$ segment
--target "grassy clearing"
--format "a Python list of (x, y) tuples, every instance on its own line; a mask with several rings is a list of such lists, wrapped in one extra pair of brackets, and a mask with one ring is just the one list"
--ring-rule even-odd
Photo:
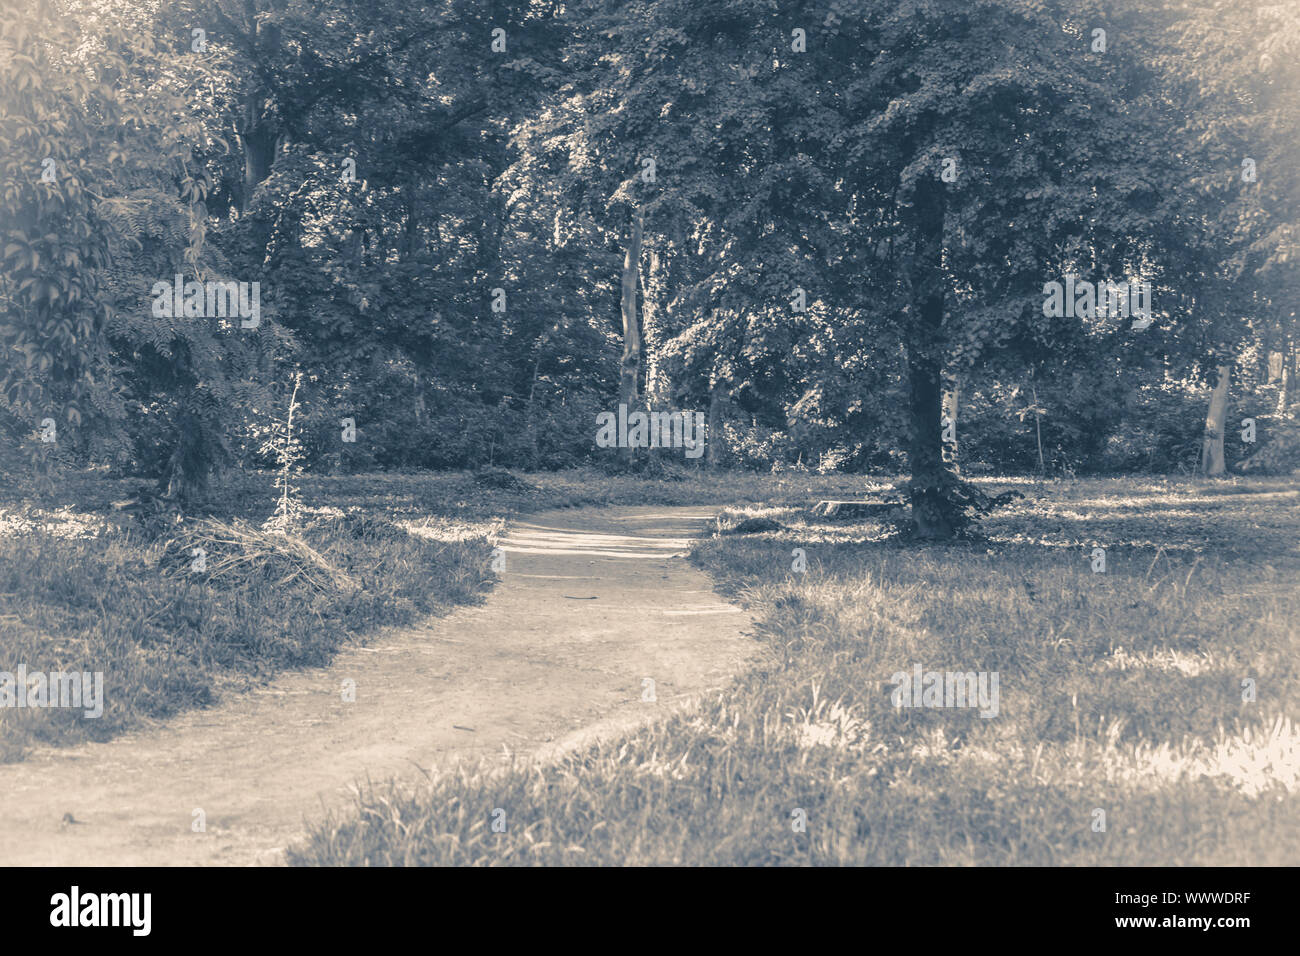
[[(989, 541), (923, 548), (899, 546), (877, 523), (810, 520), (778, 503), (746, 510), (780, 520), (785, 531), (704, 541), (694, 553), (723, 589), (758, 612), (769, 661), (687, 713), (543, 767), (487, 767), (434, 778), (416, 789), (377, 787), (361, 796), (355, 814), (320, 825), (289, 857), (296, 864), (465, 864), (1274, 865), (1300, 862), (1300, 651), (1293, 610), (1300, 574), (1300, 497), (1290, 481), (1175, 482), (1122, 480), (1021, 484), (1027, 498), (988, 523)], [(920, 663), (927, 670), (998, 673), (999, 714), (986, 720), (971, 709), (895, 708), (891, 677)], [(1093, 544), (1107, 548), (1106, 573), (1090, 570)], [(791, 571), (795, 547), (806, 549), (807, 572)], [(506, 833), (491, 832), (495, 808), (505, 810)], [(1254, 679), (1257, 700), (1242, 700), (1245, 678)], [(795, 810), (806, 813), (806, 832), (793, 831)], [(1094, 830), (1097, 810), (1105, 810), (1105, 831)]]
[[(343, 644), (383, 625), (399, 625), (479, 599), (494, 579), (489, 569), (492, 543), (504, 517), (548, 508), (606, 504), (690, 503), (702, 500), (755, 501), (773, 495), (799, 502), (820, 488), (844, 491), (862, 486), (862, 479), (727, 475), (724, 490), (713, 476), (675, 470), (660, 478), (608, 475), (592, 468), (534, 475), (450, 473), (304, 477), (299, 483), (314, 515), (300, 534), (284, 537), (256, 532), (273, 510), (275, 496), (270, 474), (233, 474), (218, 487), (205, 512), (170, 527), (165, 520), (144, 526), (110, 506), (134, 493), (140, 482), (72, 472), (60, 477), (55, 494), (38, 495), (13, 483), (0, 490), (0, 672), (103, 672), (105, 705), (102, 717), (86, 719), (82, 709), (0, 707), (0, 762), (19, 760), (34, 746), (104, 740), (141, 724), (213, 703), (221, 692), (245, 689), (285, 668), (325, 665)], [(191, 574), (193, 547), (205, 548), (207, 571)]]
[[(241, 689), (282, 669), (325, 664), (348, 638), (385, 624), (402, 624), (479, 598), (489, 576), (486, 532), (459, 541), (414, 535), (398, 527), (326, 517), (288, 538), (257, 534), (238, 524), (207, 518), (201, 530), (181, 525), (174, 538), (152, 539), (128, 529), (79, 538), (40, 532), (0, 538), (1, 670), (64, 671), (103, 672), (104, 715), (88, 720), (78, 708), (0, 708), (0, 760), (19, 760), (31, 746), (107, 739), (138, 724), (213, 703), (220, 691)], [(191, 571), (193, 545), (207, 549), (207, 571)]]
[[(504, 488), (471, 472), (439, 472), (385, 473), (338, 476), (305, 475), (295, 482), (301, 489), (301, 497), (309, 504), (413, 518), (428, 515), (477, 521), (529, 513), (544, 509), (606, 505), (689, 505), (704, 502), (799, 504), (818, 496), (853, 495), (884, 484), (853, 475), (816, 475), (793, 471), (778, 475), (745, 472), (711, 473), (701, 469), (667, 465), (660, 477), (608, 473), (590, 466), (557, 472), (493, 472), (488, 478), (511, 474), (519, 484)], [(78, 513), (105, 513), (114, 501), (128, 497), (141, 483), (133, 479), (112, 480), (92, 474), (72, 473), (59, 477), (57, 493), (42, 497), (27, 488), (0, 486), (0, 507), (62, 509), (66, 519), (66, 503), (76, 501)], [(270, 516), (274, 503), (273, 475), (267, 473), (233, 473), (214, 490), (209, 509), (216, 514), (260, 521)]]

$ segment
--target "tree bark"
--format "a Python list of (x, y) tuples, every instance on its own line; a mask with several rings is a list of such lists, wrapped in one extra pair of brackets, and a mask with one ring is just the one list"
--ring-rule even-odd
[(913, 209), (914, 249), (911, 264), (911, 313), (906, 342), (909, 379), (909, 410), (912, 519), (916, 536), (923, 539), (945, 539), (953, 537), (956, 529), (954, 505), (950, 494), (956, 480), (943, 460), (941, 419), (942, 415), (942, 326), (945, 304), (945, 285), (942, 260), (944, 216), (943, 195), (938, 182), (925, 177), (917, 183)]
[(278, 131), (266, 123), (254, 117), (256, 105), (251, 101), (247, 104), (246, 125), (240, 135), (244, 156), (244, 173), (239, 206), (241, 213), (246, 213), (250, 207), (253, 194), (258, 186), (268, 178), (272, 166), (279, 137)]
[(710, 399), (707, 424), (705, 459), (709, 469), (717, 469), (725, 466), (727, 457), (725, 444), (722, 440), (722, 425), (730, 399), (730, 389), (719, 381), (713, 385), (710, 391)]
[[(269, 176), (281, 136), (281, 131), (278, 120), (274, 119), (274, 105), (271, 100), (272, 91), (262, 86), (259, 80), (253, 79), (253, 88), (244, 95), (242, 125), (238, 132), (244, 155), (244, 174), (239, 202), (240, 214), (246, 213), (250, 207), (254, 191)], [(245, 42), (268, 62), (275, 62), (281, 43), (281, 30), (274, 22), (258, 21), (256, 3), (246, 2), (247, 23), (250, 30)], [(276, 10), (283, 10), (285, 5), (282, 1), (270, 4)]]
[(1031, 385), (1034, 410), (1037, 453), (1039, 465), (1039, 476), (1045, 476), (1045, 461), (1043, 452), (1041, 430), (1041, 424), (1042, 412), (1038, 402), (1038, 398), (1036, 392), (1036, 385)]
[(530, 440), (529, 457), (529, 465), (531, 470), (537, 470), (539, 461), (538, 430), (535, 419), (535, 400), (539, 377), (543, 340), (539, 344), (531, 378), (531, 383), (524, 416)]
[[(629, 414), (636, 407), (642, 355), (642, 339), (637, 313), (637, 299), (640, 250), (643, 231), (643, 213), (638, 209), (633, 213), (631, 234), (624, 260), (622, 279), (622, 298), (623, 350), (620, 368), (619, 402), (627, 406)], [(623, 448), (620, 454), (626, 463), (632, 460), (632, 448)]]
[(343, 257), (351, 269), (358, 270), (362, 263), (364, 228), (361, 224), (354, 224), (349, 230), (344, 240)]
[(646, 251), (647, 267), (640, 275), (641, 313), (641, 326), (644, 356), (642, 364), (645, 369), (643, 395), (648, 408), (664, 402), (666, 398), (665, 377), (655, 358), (655, 346), (657, 330), (662, 324), (660, 296), (662, 288), (662, 271), (658, 246), (652, 243)]
[(1293, 339), (1288, 335), (1285, 340), (1282, 356), (1277, 407), (1276, 414), (1280, 417), (1286, 417), (1291, 402), (1295, 376), (1295, 356)]
[(1219, 364), (1217, 384), (1212, 394), (1207, 415), (1201, 461), (1201, 471), (1205, 476), (1220, 476), (1225, 474), (1224, 440), (1230, 371), (1230, 366)]

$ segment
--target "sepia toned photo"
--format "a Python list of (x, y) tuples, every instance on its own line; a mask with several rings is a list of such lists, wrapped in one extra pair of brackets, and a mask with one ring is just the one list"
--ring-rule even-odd
[[(1270, 0), (0, 0), (0, 865), (13, 881), (45, 880), (35, 923), (143, 936), (172, 909), (156, 895), (212, 869), (276, 870), (275, 887), (306, 887), (284, 869), (432, 867), (968, 869), (964, 885), (1051, 887), (1058, 871), (1089, 871), (1104, 891), (1068, 904), (1118, 937), (1174, 927), (1232, 947), (1251, 926), (1254, 885), (1226, 873), (1300, 863), (1300, 385), (1300, 2)], [(181, 867), (148, 893), (121, 879)], [(1183, 870), (1159, 885), (1126, 869)]]

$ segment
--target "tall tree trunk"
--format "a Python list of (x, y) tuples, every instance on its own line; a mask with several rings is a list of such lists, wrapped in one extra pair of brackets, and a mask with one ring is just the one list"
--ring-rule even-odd
[[(642, 354), (642, 339), (637, 313), (637, 301), (639, 262), (643, 228), (643, 213), (638, 209), (633, 214), (631, 235), (625, 255), (622, 277), (622, 301), (623, 349), (620, 372), (619, 402), (627, 406), (629, 414), (636, 407)], [(626, 463), (632, 460), (632, 448), (623, 448), (620, 453)]]
[(666, 398), (665, 377), (656, 359), (656, 335), (662, 335), (663, 318), (661, 314), (662, 270), (658, 244), (651, 243), (647, 251), (647, 267), (640, 275), (641, 313), (641, 326), (644, 356), (642, 364), (645, 368), (644, 400), (649, 408), (664, 402)]
[(245, 127), (240, 135), (244, 156), (244, 173), (239, 206), (241, 213), (248, 212), (254, 191), (270, 174), (279, 137), (278, 131), (272, 126), (256, 117), (257, 104), (251, 99), (246, 105)]
[(361, 224), (353, 224), (344, 240), (343, 257), (353, 271), (359, 270), (362, 264), (364, 228)]
[(1045, 463), (1042, 444), (1041, 427), (1042, 412), (1038, 402), (1038, 398), (1036, 392), (1036, 384), (1031, 385), (1034, 410), (1037, 453), (1039, 465), (1039, 476), (1045, 476)]
[(959, 407), (959, 382), (955, 377), (950, 380), (949, 387), (944, 391), (942, 401), (942, 412), (943, 418), (948, 424), (946, 428), (951, 436), (951, 441), (943, 441), (943, 450), (944, 460), (952, 469), (955, 474), (960, 474), (957, 428)]
[(545, 343), (545, 336), (537, 346), (537, 353), (531, 378), (531, 384), (525, 410), (525, 420), (530, 440), (529, 457), (529, 468), (534, 471), (538, 469), (540, 451), (538, 441), (538, 430), (535, 418), (535, 400), (539, 377), (542, 347)]
[[(280, 118), (276, 115), (275, 90), (259, 77), (250, 79), (252, 86), (243, 94), (237, 136), (244, 158), (244, 174), (238, 190), (237, 203), (242, 218), (250, 212), (256, 190), (269, 176), (284, 133)], [(286, 10), (288, 0), (269, 0), (264, 9), (254, 0), (245, 0), (245, 41), (257, 59), (270, 65), (279, 59), (282, 42), (281, 30), (275, 15)], [(254, 220), (248, 239), (258, 259), (262, 258), (272, 239), (272, 219), (267, 215)], [(263, 12), (272, 12), (271, 18), (260, 17)]]
[(915, 243), (911, 264), (911, 313), (906, 340), (909, 383), (910, 462), (912, 519), (916, 536), (925, 539), (944, 539), (953, 537), (956, 528), (952, 490), (956, 480), (942, 458), (942, 371), (944, 363), (942, 333), (945, 299), (945, 286), (942, 261), (944, 217), (943, 194), (938, 182), (925, 177), (917, 183), (912, 214)]
[(1224, 433), (1226, 422), (1230, 367), (1226, 365), (1219, 365), (1217, 383), (1212, 394), (1206, 421), (1201, 461), (1201, 472), (1208, 476), (1219, 476), (1225, 474)]
[(725, 466), (727, 457), (725, 444), (722, 440), (722, 426), (730, 400), (730, 390), (723, 382), (716, 382), (710, 390), (710, 399), (707, 424), (705, 456), (706, 463), (711, 470)]
[[(253, 86), (243, 97), (242, 123), (238, 133), (244, 156), (244, 175), (239, 198), (239, 207), (241, 214), (248, 212), (254, 191), (269, 176), (281, 135), (278, 119), (274, 118), (273, 93), (257, 79), (253, 79)], [(281, 40), (281, 32), (277, 22), (258, 19), (257, 5), (250, 0), (246, 0), (246, 13), (250, 33), (245, 39), (260, 58), (272, 63), (278, 57)], [(286, 5), (282, 0), (275, 0), (270, 5), (274, 11), (282, 11)]]
[(1276, 412), (1279, 417), (1283, 417), (1287, 415), (1292, 398), (1295, 378), (1295, 357), (1294, 342), (1289, 333), (1285, 338), (1282, 354), (1277, 408)]

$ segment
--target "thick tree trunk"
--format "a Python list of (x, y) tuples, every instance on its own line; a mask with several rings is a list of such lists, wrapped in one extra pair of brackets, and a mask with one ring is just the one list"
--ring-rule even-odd
[(246, 125), (240, 136), (244, 155), (244, 175), (239, 203), (241, 214), (248, 211), (255, 190), (270, 174), (279, 137), (278, 131), (253, 117), (256, 106), (251, 102), (246, 107)]
[[(255, 78), (252, 87), (243, 96), (241, 124), (238, 133), (244, 160), (244, 175), (239, 198), (240, 214), (248, 212), (255, 189), (269, 176), (281, 134), (278, 124), (272, 117), (274, 110), (270, 98), (272, 93)], [(272, 63), (276, 59), (281, 45), (281, 31), (274, 15), (269, 19), (258, 19), (263, 11), (255, 0), (244, 0), (245, 27), (248, 32), (242, 39), (261, 57)], [(271, 0), (266, 9), (274, 13), (282, 12), (287, 6), (286, 0)]]
[(1224, 435), (1227, 407), (1230, 370), (1230, 366), (1220, 365), (1218, 369), (1218, 379), (1210, 401), (1206, 422), (1201, 461), (1201, 472), (1208, 476), (1219, 476), (1225, 474)]
[(906, 342), (909, 379), (909, 411), (912, 520), (917, 538), (947, 539), (955, 535), (954, 505), (949, 494), (956, 480), (942, 458), (942, 372), (945, 358), (942, 347), (942, 324), (944, 313), (945, 287), (942, 262), (944, 214), (943, 195), (938, 182), (923, 178), (917, 185), (913, 208), (915, 244), (911, 265), (912, 300)]
[[(622, 277), (622, 301), (623, 349), (620, 372), (619, 402), (627, 406), (629, 413), (636, 407), (642, 356), (642, 339), (637, 313), (637, 301), (639, 262), (643, 228), (643, 215), (639, 209), (633, 213), (631, 236), (626, 251)], [(631, 462), (632, 448), (625, 448), (620, 452), (625, 462)]]

